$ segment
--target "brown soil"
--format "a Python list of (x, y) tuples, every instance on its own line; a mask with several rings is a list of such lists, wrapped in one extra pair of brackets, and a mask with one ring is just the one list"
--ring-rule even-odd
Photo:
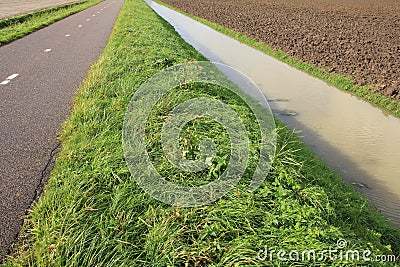
[(161, 0), (164, 2), (194, 15), (222, 25), (226, 27), (245, 34), (258, 41), (262, 41), (277, 50), (281, 50), (302, 61), (311, 63), (328, 71), (351, 77), (355, 83), (372, 87), (374, 91), (400, 101), (400, 1), (394, 0), (303, 0)]

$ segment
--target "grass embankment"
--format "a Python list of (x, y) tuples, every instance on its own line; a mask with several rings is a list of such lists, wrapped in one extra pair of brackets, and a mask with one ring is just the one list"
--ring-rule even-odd
[(50, 8), (37, 11), (32, 13), (20, 15), (15, 17), (0, 20), (0, 46), (4, 45), (24, 36), (47, 26), (66, 17), (76, 13), (94, 5), (104, 0), (87, 0), (85, 1)]
[(220, 32), (237, 40), (279, 60), (291, 66), (303, 71), (332, 85), (339, 89), (346, 91), (368, 102), (381, 109), (386, 113), (388, 113), (400, 118), (400, 103), (386, 96), (373, 92), (373, 89), (367, 86), (360, 86), (353, 83), (351, 78), (332, 73), (306, 62), (301, 61), (289, 55), (283, 51), (273, 49), (265, 43), (256, 41), (246, 35), (224, 27), (220, 25), (195, 16), (167, 4), (159, 0), (154, 1), (168, 7), (194, 19)]
[[(168, 65), (205, 59), (180, 38), (171, 26), (159, 17), (142, 1), (126, 0), (104, 53), (92, 67), (74, 102), (74, 109), (61, 133), (62, 148), (44, 194), (27, 218), (21, 235), (26, 238), (14, 248), (13, 258), (7, 258), (7, 264), (18, 266), (242, 266), (272, 265), (272, 262), (257, 261), (257, 253), (266, 246), (270, 249), (323, 250), (336, 247), (336, 239), (346, 238), (349, 249), (369, 249), (375, 254), (400, 254), (400, 233), (372, 209), (365, 198), (359, 195), (304, 146), (294, 134), (278, 122), (278, 145), (272, 171), (260, 188), (253, 193), (247, 192), (246, 181), (251, 173), (251, 167), (235, 190), (211, 205), (193, 208), (179, 208), (168, 206), (153, 199), (141, 190), (131, 176), (124, 160), (122, 145), (122, 130), (125, 110), (136, 89), (151, 76)], [(186, 86), (174, 91), (156, 106), (146, 129), (149, 153), (155, 157), (157, 168), (175, 182), (182, 177), (162, 156), (159, 129), (169, 110), (178, 103), (196, 96), (207, 96), (226, 101), (246, 122), (254, 150), (258, 130), (253, 128), (250, 111), (235, 95), (214, 88)], [(210, 127), (208, 120), (189, 124), (186, 133), (190, 133), (189, 152), (196, 156), (198, 139), (206, 134), (223, 147), (226, 141), (221, 127)], [(212, 164), (208, 171), (190, 177), (195, 180), (210, 179), (224, 169), (225, 160)], [(349, 266), (347, 262), (297, 262), (297, 266)], [(286, 266), (291, 263), (278, 261), (275, 254), (273, 265)], [(251, 162), (257, 157), (253, 154)]]

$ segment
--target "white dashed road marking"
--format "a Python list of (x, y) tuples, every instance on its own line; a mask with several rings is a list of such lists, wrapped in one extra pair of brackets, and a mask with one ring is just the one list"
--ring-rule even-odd
[(70, 35), (71, 34), (66, 34), (65, 37), (69, 37)]
[(10, 81), (20, 75), (16, 73), (14, 74), (13, 74), (9, 76), (3, 81), (0, 83), (1, 85), (5, 85), (9, 83)]
[(94, 14), (91, 16), (95, 17), (97, 15)]
[(49, 52), (53, 49), (46, 49), (43, 51), (48, 52)]
[(7, 80), (11, 80), (17, 77), (19, 74), (13, 74), (9, 76), (5, 79)]
[(90, 19), (86, 19), (86, 21), (90, 21)]

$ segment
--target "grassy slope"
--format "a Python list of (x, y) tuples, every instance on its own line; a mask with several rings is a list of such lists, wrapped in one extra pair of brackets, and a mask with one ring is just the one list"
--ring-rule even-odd
[(379, 94), (373, 93), (373, 89), (366, 86), (359, 86), (353, 83), (350, 77), (346, 77), (336, 74), (328, 72), (309, 63), (300, 61), (295, 58), (288, 55), (284, 52), (280, 50), (275, 50), (263, 42), (258, 42), (243, 34), (224, 27), (220, 25), (195, 16), (191, 14), (182, 11), (169, 5), (164, 3), (160, 0), (155, 0), (155, 2), (159, 3), (186, 15), (220, 32), (254, 48), (277, 59), (324, 81), (334, 86), (339, 89), (346, 91), (380, 108), (385, 112), (400, 118), (400, 102)]
[[(236, 189), (212, 205), (196, 208), (176, 208), (165, 205), (151, 198), (140, 189), (130, 175), (124, 160), (121, 142), (121, 134), (125, 109), (138, 86), (154, 74), (170, 64), (205, 59), (179, 37), (171, 26), (156, 15), (140, 0), (126, 0), (104, 53), (93, 66), (76, 97), (72, 114), (64, 126), (61, 136), (63, 146), (44, 194), (27, 218), (22, 233), (28, 237), (15, 248), (16, 252), (6, 263), (16, 266), (183, 266), (240, 266), (255, 266), (264, 264), (256, 259), (257, 252), (265, 246), (277, 249), (312, 249), (321, 250), (335, 247), (336, 239), (344, 237), (352, 249), (370, 248), (374, 254), (399, 254), (400, 234), (383, 218), (371, 209), (366, 199), (356, 193), (322, 162), (317, 158), (286, 128), (279, 123), (279, 141), (273, 169), (262, 186), (254, 193), (248, 193), (243, 182)], [(158, 151), (156, 136), (152, 136), (165, 115), (170, 101), (163, 102), (158, 106), (162, 109), (154, 114), (154, 122), (148, 133), (150, 150)], [(295, 266), (349, 266), (342, 262), (326, 262), (322, 263), (304, 262)], [(204, 95), (205, 91), (182, 87), (183, 97)], [(234, 107), (240, 110), (240, 101), (234, 98), (227, 101)], [(219, 99), (224, 95), (211, 89), (208, 94)], [(252, 117), (242, 105), (241, 115), (247, 118)], [(179, 102), (179, 95), (172, 95), (169, 100)], [(276, 266), (288, 265), (275, 261)]]
[(11, 42), (28, 34), (38, 30), (47, 26), (66, 17), (76, 13), (96, 4), (104, 0), (87, 0), (81, 2), (55, 7), (37, 11), (32, 13), (26, 14), (11, 18), (0, 20), (0, 46)]

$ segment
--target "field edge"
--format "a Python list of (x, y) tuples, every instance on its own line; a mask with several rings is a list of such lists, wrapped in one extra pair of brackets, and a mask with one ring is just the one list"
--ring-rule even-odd
[(181, 10), (159, 0), (152, 0), (155, 2), (169, 8), (193, 19), (205, 25), (242, 43), (258, 50), (288, 65), (304, 72), (327, 83), (328, 84), (357, 97), (365, 101), (382, 110), (385, 114), (394, 116), (400, 119), (400, 103), (383, 95), (379, 94), (373, 92), (373, 89), (366, 86), (359, 86), (353, 83), (350, 78), (329, 72), (315, 66), (309, 63), (301, 61), (280, 50), (276, 50), (264, 43), (256, 41), (244, 34), (235, 31), (218, 24), (196, 16)]
[(2, 19), (0, 21), (0, 47), (34, 32), (50, 25), (67, 17), (77, 13), (104, 1), (105, 0), (86, 0), (63, 5), (42, 9), (29, 13), (23, 14), (8, 18)]

